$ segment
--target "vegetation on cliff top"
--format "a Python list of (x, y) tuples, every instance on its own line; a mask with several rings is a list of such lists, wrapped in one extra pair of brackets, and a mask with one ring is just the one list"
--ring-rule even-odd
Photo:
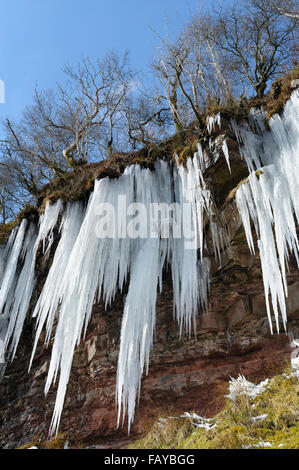
[[(108, 176), (112, 178), (118, 177), (128, 165), (137, 163), (144, 167), (152, 168), (156, 159), (161, 158), (172, 160), (177, 156), (179, 164), (185, 165), (187, 158), (192, 157), (197, 148), (198, 141), (207, 144), (209, 135), (206, 128), (199, 134), (196, 126), (193, 122), (187, 129), (175, 133), (172, 137), (155, 144), (149, 144), (137, 151), (129, 153), (116, 153), (97, 163), (88, 163), (77, 166), (72, 170), (54, 178), (39, 191), (36, 207), (27, 203), (13, 220), (0, 225), (0, 244), (5, 244), (11, 231), (25, 217), (30, 220), (38, 220), (39, 213), (43, 211), (47, 202), (54, 203), (60, 198), (63, 202), (82, 200), (86, 200), (92, 192), (95, 180)], [(295, 78), (299, 76), (299, 65), (296, 66), (281, 78), (277, 78), (271, 86), (271, 90), (261, 99), (254, 98), (246, 100), (233, 100), (221, 105), (212, 104), (203, 115), (204, 120), (210, 115), (214, 115), (219, 112), (223, 121), (220, 129), (215, 129), (211, 134), (215, 136), (221, 132), (228, 133), (230, 146), (234, 147), (236, 143), (231, 137), (231, 133), (226, 127), (231, 117), (241, 121), (247, 116), (251, 107), (263, 107), (266, 112), (266, 118), (269, 119), (273, 114), (282, 112), (284, 106), (293, 91), (292, 83)], [(231, 174), (225, 168), (224, 173), (215, 167), (210, 170), (214, 184), (215, 200), (222, 203), (233, 199), (236, 191), (241, 184), (247, 181), (247, 169), (242, 168), (241, 161)]]
[[(173, 42), (157, 33), (158, 47), (147, 71), (147, 86), (142, 85), (142, 77), (131, 67), (128, 53), (107, 52), (103, 57), (93, 60), (84, 57), (78, 65), (64, 67), (66, 82), (49, 91), (36, 90), (32, 104), (26, 108), (18, 122), (8, 118), (3, 121), (0, 143), (0, 222), (6, 223), (12, 220), (26, 203), (42, 205), (40, 198), (73, 200), (86, 197), (102, 165), (94, 162), (105, 161), (103, 165), (121, 172), (127, 164), (135, 162), (150, 166), (156, 158), (171, 158), (176, 149), (181, 164), (192, 153), (197, 142), (207, 137), (205, 126), (207, 115), (221, 112), (223, 118), (246, 118), (249, 107), (270, 104), (267, 109), (268, 117), (281, 110), (292, 88), (291, 81), (298, 77), (298, 66), (286, 85), (279, 79), (297, 64), (295, 34), (298, 21), (295, 10), (295, 2), (288, 0), (283, 8), (274, 0), (243, 0), (233, 4), (221, 5), (214, 9), (194, 13)], [(268, 87), (275, 80), (274, 92), (267, 98)]]
[(228, 398), (225, 406), (222, 411), (213, 418), (209, 420), (198, 421), (193, 413), (182, 416), (163, 418), (151, 426), (145, 437), (131, 444), (128, 448), (159, 449), (229, 449), (252, 448), (291, 449), (299, 449), (299, 385), (298, 376), (293, 375), (288, 369), (286, 372), (271, 379), (254, 398), (244, 393), (238, 394), (234, 399)]

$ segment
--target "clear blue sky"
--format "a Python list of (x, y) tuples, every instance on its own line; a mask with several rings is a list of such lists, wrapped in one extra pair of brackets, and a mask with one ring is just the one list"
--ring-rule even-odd
[[(11, 119), (18, 119), (22, 110), (26, 105), (31, 103), (36, 82), (40, 89), (55, 88), (55, 83), (63, 81), (62, 67), (67, 63), (75, 65), (83, 55), (93, 58), (103, 56), (107, 50), (112, 49), (121, 52), (129, 49), (132, 66), (137, 69), (144, 69), (153, 56), (157, 39), (150, 28), (162, 34), (165, 30), (165, 20), (167, 20), (170, 34), (175, 36), (193, 12), (198, 11), (199, 0), (0, 0), (0, 78), (5, 84), (5, 104), (0, 104), (0, 119), (7, 116)], [(201, 0), (202, 7), (208, 6), (210, 2)]]

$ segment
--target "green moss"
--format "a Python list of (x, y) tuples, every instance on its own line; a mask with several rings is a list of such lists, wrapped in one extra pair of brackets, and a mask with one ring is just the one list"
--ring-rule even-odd
[(178, 155), (178, 164), (186, 166), (186, 162), (187, 158), (192, 158), (197, 150), (197, 147), (198, 141), (194, 142), (193, 142), (186, 146), (181, 145), (175, 149), (175, 154)]
[(31, 442), (25, 444), (17, 448), (18, 449), (28, 449), (33, 446), (39, 447), (37, 448), (40, 449), (64, 449), (65, 444), (67, 440), (67, 435), (64, 433), (58, 433), (53, 439), (47, 440), (43, 440), (39, 437), (37, 436), (33, 438)]
[(272, 378), (264, 391), (253, 399), (243, 394), (239, 395), (235, 401), (227, 400), (224, 409), (213, 418), (216, 426), (208, 430), (193, 427), (190, 419), (174, 418), (164, 419), (161, 427), (161, 421), (151, 427), (144, 438), (132, 444), (129, 448), (148, 448), (211, 449), (265, 448), (299, 448), (299, 379), (290, 375), (290, 370), (285, 373)]
[(29, 449), (29, 448), (34, 446), (38, 447), (39, 442), (39, 438), (38, 437), (34, 437), (30, 442), (23, 445), (19, 447), (16, 448), (19, 449)]
[(0, 225), (0, 244), (5, 244), (11, 232), (16, 225), (16, 221), (15, 220), (8, 223)]
[(235, 243), (246, 242), (246, 237), (245, 232), (243, 226), (241, 226), (236, 233), (233, 238), (231, 242), (231, 243)]
[(67, 435), (64, 433), (58, 433), (56, 437), (48, 441), (43, 441), (42, 445), (44, 449), (64, 449), (65, 444), (67, 440)]
[(140, 439), (129, 446), (127, 448), (138, 449), (146, 448), (151, 449), (157, 449), (180, 448), (185, 439), (189, 436), (193, 429), (191, 419), (182, 418), (179, 416), (175, 416), (170, 418), (165, 416), (159, 419), (159, 421), (149, 426), (149, 428), (144, 439)]
[(280, 449), (278, 448), (287, 449), (298, 449), (299, 447), (299, 426), (297, 423), (297, 425), (292, 427), (292, 428), (281, 430), (276, 432), (271, 436), (270, 440), (271, 444), (272, 442), (273, 448)]
[(276, 79), (271, 86), (273, 91), (269, 94), (269, 98), (265, 107), (266, 112), (267, 110), (266, 118), (267, 122), (274, 114), (280, 114), (283, 110), (284, 106), (294, 90), (292, 86), (292, 81), (299, 78), (299, 65), (296, 65), (288, 74), (281, 78)]
[[(247, 176), (247, 177), (239, 181), (239, 182), (236, 187), (233, 188), (229, 193), (227, 197), (225, 202), (229, 202), (234, 198), (237, 191), (243, 184), (248, 183), (249, 179), (249, 176)], [(257, 178), (258, 180), (260, 176), (263, 172), (261, 169), (255, 171), (255, 174)]]

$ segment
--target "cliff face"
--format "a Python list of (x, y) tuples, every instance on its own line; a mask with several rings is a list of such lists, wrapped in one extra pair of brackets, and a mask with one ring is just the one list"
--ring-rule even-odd
[[(125, 425), (117, 430), (117, 411), (115, 405), (115, 390), (120, 331), (126, 288), (105, 311), (104, 305), (95, 303), (85, 339), (76, 350), (59, 431), (66, 433), (70, 446), (97, 447), (120, 447), (142, 435), (149, 421), (162, 412), (176, 413), (193, 410), (200, 415), (210, 417), (219, 411), (223, 405), (223, 397), (229, 376), (235, 377), (241, 372), (248, 380), (259, 381), (280, 372), (288, 361), (291, 353), (289, 339), (285, 333), (271, 335), (266, 312), (264, 290), (259, 257), (252, 255), (249, 251), (234, 198), (227, 198), (228, 194), (246, 175), (246, 167), (239, 154), (234, 136), (224, 123), (221, 131), (215, 132), (212, 143), (206, 153), (221, 148), (225, 138), (229, 143), (231, 174), (228, 169), (223, 152), (207, 172), (216, 202), (220, 205), (229, 230), (229, 243), (221, 255), (222, 263), (220, 268), (211, 256), (211, 285), (207, 312), (198, 311), (196, 336), (189, 337), (184, 334), (180, 337), (178, 324), (173, 317), (173, 295), (170, 273), (165, 272), (163, 278), (163, 289), (157, 300), (157, 317), (154, 342), (148, 375), (143, 375), (141, 394), (130, 436)], [(52, 387), (48, 395), (44, 397), (44, 385), (50, 359), (52, 338), (48, 349), (43, 345), (42, 336), (33, 362), (31, 372), (27, 373), (34, 337), (34, 324), (28, 315), (15, 359), (7, 368), (0, 386), (0, 447), (13, 448), (37, 438), (43, 440), (47, 437), (54, 405), (56, 388)], [(299, 276), (295, 259), (291, 258), (287, 278), (289, 289), (287, 301), (288, 319), (288, 331), (297, 331), (299, 315)], [(40, 290), (51, 262), (51, 255), (47, 259), (39, 256), (39, 280), (35, 297)], [(56, 249), (54, 241), (51, 253)]]
[[(244, 252), (243, 263), (228, 267), (214, 276), (208, 314), (199, 314), (197, 338), (179, 337), (177, 322), (173, 320), (171, 287), (166, 286), (158, 301), (156, 336), (150, 364), (149, 374), (142, 381), (141, 399), (130, 436), (128, 436), (126, 426), (122, 429), (116, 429), (115, 389), (119, 336), (124, 298), (120, 297), (106, 313), (101, 306), (95, 306), (86, 341), (82, 343), (75, 354), (60, 430), (67, 433), (71, 445), (118, 447), (142, 434), (149, 419), (167, 410), (171, 413), (194, 410), (200, 415), (211, 416), (221, 409), (224, 391), (230, 376), (236, 377), (240, 372), (253, 381), (262, 380), (282, 370), (290, 356), (289, 339), (284, 333), (271, 335), (265, 311), (263, 288), (261, 280), (251, 278), (254, 267), (244, 263)], [(42, 439), (47, 437), (55, 399), (55, 388), (44, 398), (44, 384), (49, 362), (50, 350), (40, 347), (31, 372), (27, 373), (32, 343), (32, 331), (29, 325), (25, 330), (17, 359), (7, 368), (5, 377), (0, 386), (1, 394), (1, 447), (14, 447), (31, 441), (36, 435)], [(299, 315), (299, 275), (290, 275), (289, 300), (289, 328), (297, 328)]]

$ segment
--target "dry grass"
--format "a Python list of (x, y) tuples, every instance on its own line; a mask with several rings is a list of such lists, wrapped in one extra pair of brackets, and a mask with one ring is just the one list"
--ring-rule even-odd
[(67, 440), (67, 435), (64, 433), (58, 433), (57, 436), (51, 439), (47, 440), (42, 440), (38, 437), (34, 437), (31, 442), (27, 443), (22, 446), (21, 446), (16, 449), (29, 449), (34, 446), (38, 448), (39, 449), (64, 449), (65, 444)]
[(251, 448), (299, 448), (299, 379), (291, 376), (289, 369), (286, 372), (271, 379), (266, 389), (254, 399), (242, 393), (234, 402), (228, 399), (224, 409), (214, 417), (217, 426), (208, 431), (202, 428), (197, 428), (193, 426), (190, 419), (182, 418), (173, 419), (165, 418), (161, 425), (161, 420), (153, 425), (144, 438), (132, 444), (130, 448), (160, 449), (165, 448), (192, 449), (228, 449)]
[(272, 90), (269, 94), (267, 102), (265, 106), (265, 109), (267, 113), (266, 118), (268, 120), (276, 113), (280, 114), (282, 111), (284, 106), (294, 90), (294, 87), (292, 87), (292, 81), (299, 78), (299, 65), (296, 65), (293, 70), (292, 70), (282, 78), (278, 78), (271, 84)]

